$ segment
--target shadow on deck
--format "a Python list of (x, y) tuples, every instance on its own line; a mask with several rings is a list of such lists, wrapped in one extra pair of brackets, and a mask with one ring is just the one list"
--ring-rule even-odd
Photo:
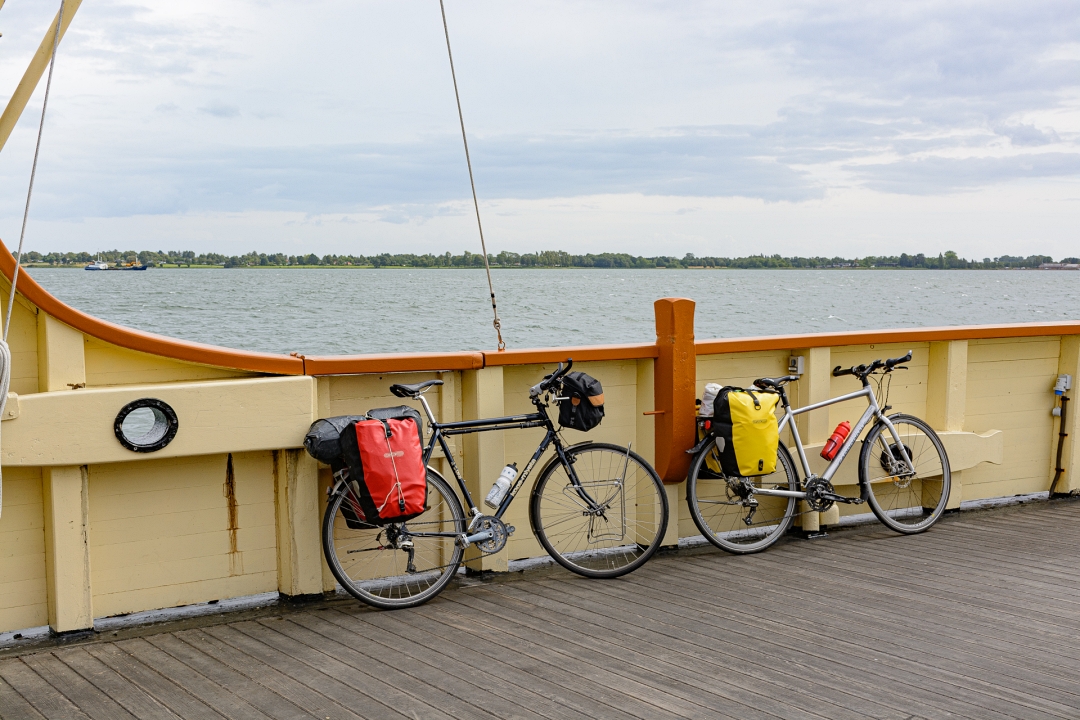
[(247, 617), (227, 616), (128, 638), (52, 647), (0, 660), (0, 718), (422, 718), (863, 718), (1080, 718), (1080, 551), (1080, 502), (1054, 501), (950, 516), (924, 536), (900, 537), (874, 524), (810, 542), (784, 542), (762, 554), (737, 558), (712, 549), (660, 556), (633, 575), (614, 581), (590, 581), (559, 571), (531, 573), (514, 582), (483, 582), (452, 588), (424, 607), (380, 613), (341, 601)]

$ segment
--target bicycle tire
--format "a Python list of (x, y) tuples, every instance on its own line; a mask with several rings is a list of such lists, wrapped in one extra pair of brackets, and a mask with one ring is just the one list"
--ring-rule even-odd
[[(323, 549), (329, 568), (343, 589), (364, 603), (382, 609), (400, 609), (422, 604), (441, 592), (454, 576), (462, 560), (463, 549), (453, 537), (424, 538), (412, 535), (408, 532), (465, 532), (466, 520), (456, 493), (436, 471), (427, 468), (427, 508), (422, 515), (406, 522), (375, 526), (356, 522), (350, 527), (341, 507), (349, 492), (343, 486), (329, 501), (323, 519)], [(413, 542), (414, 570), (408, 570), (408, 552), (387, 536), (402, 534)]]
[(572, 483), (564, 465), (555, 457), (543, 470), (534, 487), (530, 502), (530, 520), (534, 535), (554, 560), (568, 570), (589, 578), (614, 578), (631, 572), (645, 563), (659, 548), (667, 528), (668, 514), (667, 494), (662, 482), (649, 463), (627, 448), (611, 444), (588, 442), (568, 448), (565, 452), (583, 488), (604, 508), (619, 511), (615, 517), (608, 517), (612, 513), (592, 514)]
[(871, 510), (882, 523), (894, 531), (904, 534), (915, 534), (927, 530), (941, 517), (947, 504), (951, 488), (951, 471), (944, 447), (934, 430), (925, 422), (913, 416), (898, 413), (889, 417), (915, 465), (916, 473), (910, 478), (897, 475), (888, 455), (897, 452), (898, 447), (884, 423), (878, 423), (871, 429), (863, 443), (859, 461), (859, 478)]
[(727, 478), (709, 469), (707, 463), (711, 455), (719, 464), (719, 458), (714, 444), (710, 443), (693, 460), (688, 474), (687, 501), (692, 518), (706, 540), (721, 549), (734, 554), (748, 554), (762, 551), (774, 544), (786, 533), (794, 519), (797, 499), (771, 496), (760, 496), (750, 526), (745, 522), (749, 509), (744, 498), (737, 493), (731, 482), (743, 483), (748, 482), (755, 487), (770, 487), (777, 489), (799, 490), (798, 474), (789, 452), (781, 442), (778, 446), (777, 471), (769, 475), (747, 478)]

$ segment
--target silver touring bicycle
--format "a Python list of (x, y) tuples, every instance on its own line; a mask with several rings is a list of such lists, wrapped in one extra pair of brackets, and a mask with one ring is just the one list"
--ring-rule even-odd
[[(710, 431), (688, 452), (694, 455), (688, 475), (687, 500), (692, 517), (706, 539), (721, 549), (740, 554), (760, 551), (774, 544), (793, 524), (798, 501), (804, 501), (809, 511), (822, 512), (839, 503), (859, 505), (865, 503), (880, 521), (895, 532), (910, 534), (926, 531), (941, 517), (948, 501), (951, 483), (949, 462), (942, 441), (925, 421), (907, 414), (887, 414), (891, 406), (880, 406), (870, 382), (874, 377), (880, 394), (882, 382), (912, 358), (910, 350), (905, 356), (847, 368), (835, 367), (833, 377), (852, 375), (863, 384), (860, 390), (794, 410), (790, 405), (784, 386), (799, 379), (796, 375), (754, 380), (758, 392), (778, 393), (781, 412), (778, 421), (780, 434), (789, 429), (802, 478), (789, 450), (780, 442), (775, 473), (754, 477), (727, 476), (720, 467), (716, 438)], [(861, 397), (868, 405), (822, 474), (813, 473), (794, 418), (798, 415)], [(859, 496), (838, 495), (831, 481), (868, 427), (858, 455)], [(889, 394), (885, 383), (885, 403)]]

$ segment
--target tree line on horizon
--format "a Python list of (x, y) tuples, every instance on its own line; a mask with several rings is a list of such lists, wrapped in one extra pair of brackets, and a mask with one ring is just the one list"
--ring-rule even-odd
[[(784, 256), (777, 254), (739, 257), (699, 256), (687, 252), (684, 256), (637, 256), (624, 253), (575, 254), (548, 250), (522, 254), (505, 251), (487, 256), (492, 267), (511, 268), (705, 268), (764, 269), (891, 268), (939, 269), (989, 269), (1036, 268), (1045, 263), (1054, 263), (1053, 257), (1045, 255), (1013, 256), (1006, 255), (978, 260), (961, 259), (955, 251), (947, 251), (936, 256), (904, 253), (897, 256), (866, 256), (861, 258)], [(441, 254), (383, 253), (375, 255), (294, 255), (252, 252), (231, 256), (215, 253), (197, 254), (193, 251), (111, 250), (97, 253), (40, 253), (32, 250), (23, 254), (23, 262), (36, 265), (57, 266), (80, 266), (99, 259), (111, 263), (139, 262), (148, 266), (213, 267), (235, 268), (256, 267), (343, 267), (474, 268), (483, 267), (483, 255), (465, 251), (458, 256), (448, 252)], [(1080, 258), (1062, 258), (1061, 263), (1080, 263)]]

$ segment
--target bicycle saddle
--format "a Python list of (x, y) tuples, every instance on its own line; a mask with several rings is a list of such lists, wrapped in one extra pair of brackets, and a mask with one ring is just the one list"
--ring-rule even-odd
[(396, 396), (402, 398), (411, 397), (415, 398), (425, 389), (431, 386), (443, 385), (443, 380), (430, 380), (425, 382), (412, 384), (394, 384), (390, 386), (390, 391)]
[(774, 378), (762, 378), (755, 380), (753, 384), (760, 388), (778, 388), (790, 382), (798, 380), (800, 376), (792, 375)]

